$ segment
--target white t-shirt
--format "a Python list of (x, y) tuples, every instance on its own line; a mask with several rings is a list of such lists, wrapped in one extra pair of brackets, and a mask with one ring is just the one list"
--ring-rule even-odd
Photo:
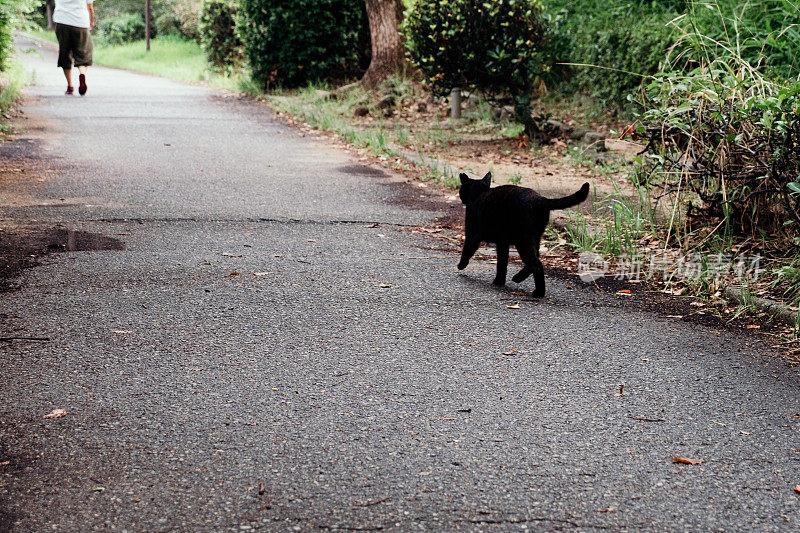
[(55, 0), (55, 9), (53, 13), (53, 22), (83, 28), (89, 28), (90, 24), (90, 16), (87, 8), (87, 4), (92, 4), (94, 0)]

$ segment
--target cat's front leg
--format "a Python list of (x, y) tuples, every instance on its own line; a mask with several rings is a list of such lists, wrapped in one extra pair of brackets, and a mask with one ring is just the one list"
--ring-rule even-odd
[(465, 240), (460, 261), (458, 265), (458, 269), (461, 270), (465, 269), (471, 258), (479, 248), (481, 241), (468, 233)]
[(545, 279), (543, 266), (537, 255), (535, 259), (533, 267), (533, 272), (535, 284), (535, 288), (533, 294), (534, 297), (543, 297), (545, 294)]
[(497, 243), (496, 247), (497, 253), (497, 271), (496, 276), (493, 282), (494, 285), (501, 286), (505, 285), (509, 255), (509, 245), (506, 243)]

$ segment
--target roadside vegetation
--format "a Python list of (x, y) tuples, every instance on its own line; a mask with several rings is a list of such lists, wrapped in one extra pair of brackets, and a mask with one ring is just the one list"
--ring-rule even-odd
[(0, 142), (9, 133), (8, 112), (19, 97), (21, 90), (27, 80), (27, 75), (13, 55), (13, 31), (21, 25), (25, 13), (32, 9), (33, 4), (28, 0), (0, 0)]

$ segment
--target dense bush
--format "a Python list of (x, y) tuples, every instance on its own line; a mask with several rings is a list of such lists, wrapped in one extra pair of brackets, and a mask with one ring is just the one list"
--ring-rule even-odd
[(13, 11), (16, 3), (11, 0), (0, 0), (0, 72), (4, 71), (7, 66), (9, 57), (11, 53), (13, 45), (13, 38), (12, 33), (13, 29), (12, 22)]
[(200, 21), (199, 27), (202, 47), (212, 67), (219, 70), (225, 70), (234, 69), (240, 65), (243, 57), (243, 45), (236, 30), (236, 22), (238, 10), (238, 3), (234, 0), (205, 0), (201, 8)]
[(4, 71), (8, 66), (10, 57), (13, 50), (13, 32), (17, 25), (21, 23), (23, 17), (34, 9), (34, 3), (30, 0), (0, 0), (0, 72)]
[(314, 81), (351, 76), (363, 70), (370, 47), (368, 27), (364, 0), (296, 0), (289, 2), (278, 0), (241, 0), (239, 30), (244, 43), (254, 79), (264, 87), (278, 85), (288, 87), (294, 87)]
[[(666, 62), (666, 72), (657, 76), (640, 95), (641, 112), (639, 132), (647, 141), (648, 161), (641, 181), (664, 188), (673, 193), (684, 192), (689, 230), (696, 220), (700, 228), (717, 218), (712, 224), (722, 228), (727, 236), (740, 233), (755, 238), (787, 232), (796, 239), (800, 232), (800, 81), (785, 81), (796, 72), (796, 58), (784, 56), (787, 49), (800, 43), (778, 43), (773, 36), (787, 34), (796, 28), (790, 15), (797, 6), (789, 2), (753, 1), (739, 7), (724, 0), (699, 12), (694, 5), (676, 24), (682, 32)], [(751, 7), (767, 19), (766, 29), (750, 11)], [(769, 15), (778, 26), (770, 27)]]
[(696, 61), (701, 61), (705, 58), (726, 57), (736, 56), (744, 60), (752, 67), (761, 70), (764, 74), (785, 79), (797, 79), (800, 73), (800, 0), (754, 0), (746, 2), (731, 0), (718, 0), (711, 5), (693, 5), (682, 19), (676, 20), (676, 24), (686, 35), (703, 35), (703, 40), (690, 39), (692, 47), (689, 56)]
[(740, 59), (723, 58), (685, 74), (674, 72), (656, 78), (642, 95), (644, 108), (638, 133), (648, 141), (649, 163), (640, 179), (651, 186), (662, 187), (671, 192), (688, 191), (686, 210), (691, 228), (692, 219), (700, 219), (705, 225), (709, 218), (721, 220), (727, 234), (758, 236), (789, 230), (796, 235), (800, 229), (800, 83), (788, 86), (774, 83), (743, 66)]
[(682, 0), (658, 2), (612, 0), (603, 2), (585, 1), (573, 2), (546, 1), (552, 22), (551, 30), (555, 58), (559, 63), (573, 63), (558, 84), (559, 90), (568, 94), (579, 92), (588, 93), (604, 105), (625, 105), (628, 95), (637, 89), (648, 76), (659, 72), (667, 52), (676, 39), (677, 30), (667, 24), (679, 14), (672, 10), (686, 7)]
[(200, 42), (199, 17), (202, 0), (155, 0), (153, 6), (153, 15), (156, 28), (161, 35), (174, 35)]
[[(558, 62), (592, 65), (588, 66), (571, 66), (557, 88), (566, 93), (583, 92), (595, 97), (603, 104), (624, 104), (627, 97), (663, 67), (668, 53), (672, 54), (672, 65), (677, 64), (676, 55), (684, 60), (681, 70), (689, 70), (705, 59), (734, 54), (765, 73), (795, 80), (800, 73), (800, 0), (753, 0), (746, 2), (722, 0), (707, 3), (679, 0), (542, 0), (551, 22), (551, 38)], [(671, 49), (688, 34), (702, 35), (703, 39), (692, 42), (692, 47)]]
[(119, 44), (144, 39), (145, 35), (145, 21), (142, 13), (128, 13), (106, 18), (98, 21), (97, 28), (97, 32), (98, 36), (101, 40), (110, 44)]
[(410, 55), (423, 73), (434, 93), (446, 94), (454, 87), (477, 89), (493, 96), (508, 95), (514, 99), (516, 118), (526, 125), (526, 129), (535, 128), (530, 119), (530, 96), (551, 70), (552, 61), (547, 44), (546, 28), (541, 19), (538, 0), (497, 0), (490, 2), (479, 0), (418, 0), (407, 13), (402, 29)]

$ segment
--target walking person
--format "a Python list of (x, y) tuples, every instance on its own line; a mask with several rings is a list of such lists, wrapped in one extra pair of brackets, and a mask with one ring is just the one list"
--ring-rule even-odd
[(75, 92), (72, 82), (72, 64), (80, 70), (78, 94), (83, 95), (87, 92), (86, 75), (87, 67), (92, 65), (92, 57), (93, 45), (90, 32), (95, 22), (93, 0), (55, 0), (55, 9), (53, 13), (53, 20), (56, 24), (55, 30), (59, 46), (58, 67), (62, 68), (67, 82), (67, 89), (65, 94), (71, 95)]

